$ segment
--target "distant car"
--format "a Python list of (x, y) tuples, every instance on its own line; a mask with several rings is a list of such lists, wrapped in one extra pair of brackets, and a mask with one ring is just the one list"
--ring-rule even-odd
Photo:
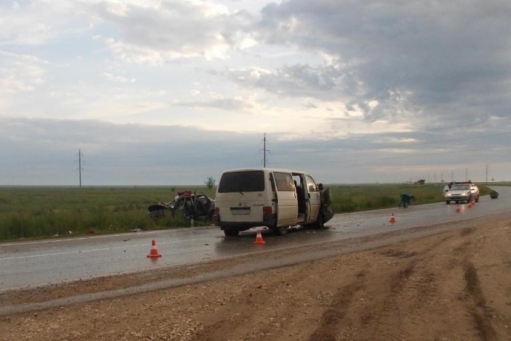
[(462, 202), (469, 202), (473, 200), (477, 202), (479, 201), (479, 191), (478, 187), (474, 184), (470, 182), (464, 182), (462, 183), (455, 183), (451, 186), (450, 190), (444, 193), (444, 197), (446, 202), (446, 204), (450, 204), (451, 200), (457, 203)]
[(198, 220), (196, 219), (211, 220), (213, 216), (215, 208), (215, 200), (203, 194), (192, 194), (188, 190), (182, 195), (178, 196), (175, 200), (167, 203), (160, 203), (149, 206), (148, 210), (152, 217), (160, 217), (165, 215), (165, 212), (169, 211), (173, 216), (177, 213), (181, 213), (188, 219)]

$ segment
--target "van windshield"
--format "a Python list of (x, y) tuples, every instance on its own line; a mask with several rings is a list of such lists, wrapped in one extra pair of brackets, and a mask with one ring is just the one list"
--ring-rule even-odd
[(263, 171), (238, 171), (236, 172), (228, 172), (223, 174), (220, 181), (218, 191), (219, 193), (242, 192), (255, 192), (264, 191), (264, 175)]

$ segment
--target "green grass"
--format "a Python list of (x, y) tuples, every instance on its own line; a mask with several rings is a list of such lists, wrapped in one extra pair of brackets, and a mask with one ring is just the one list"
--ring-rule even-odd
[[(378, 184), (372, 185), (328, 185), (332, 195), (332, 203), (331, 208), (336, 213), (354, 212), (395, 207), (399, 204), (401, 193), (407, 193), (414, 196), (414, 200), (412, 200), (412, 205), (425, 204), (443, 201), (443, 191), (444, 185), (440, 184), (427, 184), (423, 185), (409, 184)], [(479, 185), (480, 195), (488, 195), (490, 190), (487, 186)]]
[[(24, 238), (41, 238), (55, 236), (69, 235), (69, 230), (74, 235), (81, 235), (92, 229), (95, 234), (103, 234), (129, 231), (136, 228), (150, 230), (182, 226), (186, 226), (190, 223), (180, 215), (173, 217), (169, 215), (156, 220), (149, 217), (147, 209), (149, 205), (173, 200), (179, 188), (173, 187), (114, 187), (110, 188), (102, 187), (81, 188), (59, 187), (0, 187), (0, 240), (8, 240)], [(214, 189), (209, 190), (203, 186), (198, 188), (186, 187), (214, 197)]]
[[(188, 226), (189, 222), (180, 215), (173, 217), (169, 215), (156, 220), (149, 217), (147, 209), (150, 204), (171, 201), (179, 190), (186, 187), (87, 187), (83, 188), (61, 187), (0, 187), (0, 240), (13, 240), (27, 238), (40, 238), (69, 235), (69, 230), (74, 235), (82, 235), (93, 229), (95, 234), (103, 234), (125, 232), (137, 228), (149, 230)], [(405, 192), (415, 196), (414, 205), (443, 201), (442, 192), (443, 186), (439, 184), (413, 185), (404, 184), (394, 185), (377, 184), (379, 185), (329, 185), (333, 201), (331, 207), (335, 213), (351, 212), (393, 207), (398, 205), (400, 193)], [(204, 186), (187, 188), (214, 197), (215, 189), (208, 189)], [(482, 196), (490, 193), (489, 187), (479, 185)]]

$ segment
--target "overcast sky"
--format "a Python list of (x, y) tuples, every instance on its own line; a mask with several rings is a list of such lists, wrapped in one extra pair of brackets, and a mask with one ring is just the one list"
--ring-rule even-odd
[(359, 183), (454, 180), (485, 181), (488, 169), (488, 180), (511, 180), (511, 2), (507, 0), (382, 0), (296, 0), (284, 1), (242, 0), (194, 1), (176, 0), (0, 0), (0, 185), (78, 185), (78, 149), (82, 149), (82, 185), (201, 185), (209, 175), (218, 180), (223, 169), (263, 166), (263, 137), (266, 132), (268, 167), (309, 170), (318, 181), (326, 183)]

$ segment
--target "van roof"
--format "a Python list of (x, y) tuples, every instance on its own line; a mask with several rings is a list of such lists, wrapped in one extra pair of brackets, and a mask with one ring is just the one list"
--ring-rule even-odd
[(309, 175), (309, 172), (296, 170), (288, 169), (272, 168), (257, 167), (253, 168), (243, 168), (229, 169), (224, 171), (223, 173), (227, 172), (244, 171), (267, 171), (272, 172), (276, 171), (278, 172), (297, 173), (305, 174)]

